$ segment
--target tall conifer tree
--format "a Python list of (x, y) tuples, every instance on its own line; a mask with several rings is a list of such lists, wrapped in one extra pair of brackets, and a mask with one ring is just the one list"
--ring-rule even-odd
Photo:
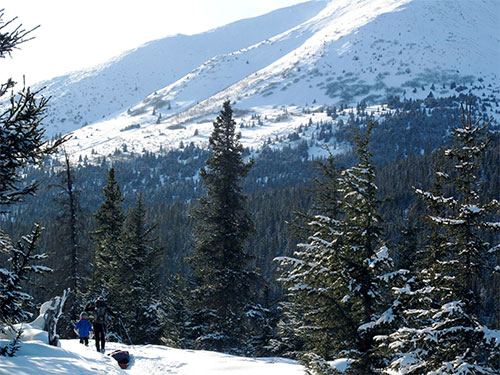
[(378, 210), (380, 205), (375, 179), (375, 172), (367, 147), (373, 124), (369, 124), (366, 137), (356, 136), (358, 163), (352, 167), (338, 172), (331, 167), (323, 169), (330, 184), (318, 190), (318, 197), (322, 197), (321, 210), (308, 222), (311, 234), (307, 243), (300, 244), (294, 258), (288, 257), (279, 259), (283, 270), (281, 280), (287, 288), (289, 298), (303, 310), (303, 320), (299, 330), (305, 343), (303, 358), (312, 373), (331, 374), (336, 372), (328, 362), (340, 357), (348, 357), (352, 360), (348, 373), (376, 374), (383, 365), (375, 339), (393, 320), (391, 305), (384, 297), (389, 292), (388, 284), (392, 275), (392, 261), (381, 238), (381, 220)]
[(162, 289), (160, 285), (159, 269), (161, 262), (161, 250), (156, 243), (157, 239), (154, 235), (155, 226), (147, 224), (146, 217), (146, 211), (141, 193), (138, 197), (136, 205), (130, 209), (128, 216), (125, 222), (123, 233), (124, 261), (119, 270), (122, 294), (121, 299), (121, 305), (126, 306), (124, 317), (129, 326), (128, 330), (135, 344), (159, 344), (162, 333), (164, 316), (164, 303), (162, 299)]
[[(331, 156), (326, 163), (319, 163), (320, 178), (315, 179), (314, 192), (314, 206), (310, 213), (297, 213), (299, 220), (307, 224), (306, 228), (299, 224), (293, 225), (296, 233), (310, 239), (309, 244), (299, 244), (300, 250), (296, 251), (293, 257), (280, 257), (275, 259), (279, 264), (281, 275), (280, 281), (286, 288), (287, 300), (281, 303), (282, 314), (278, 327), (279, 338), (275, 349), (286, 356), (301, 359), (304, 353), (316, 353), (317, 358), (329, 358), (336, 349), (335, 341), (330, 338), (335, 334), (341, 334), (332, 317), (336, 315), (332, 308), (330, 292), (321, 293), (319, 288), (329, 283), (330, 275), (326, 272), (321, 274), (320, 269), (326, 270), (325, 265), (326, 258), (322, 259), (328, 251), (325, 247), (321, 248), (317, 245), (321, 242), (338, 241), (334, 227), (339, 226), (340, 208), (341, 203), (338, 182), (339, 173)], [(323, 324), (316, 323), (323, 319)]]
[(230, 102), (226, 101), (219, 115), (213, 123), (213, 131), (208, 143), (213, 154), (199, 172), (208, 195), (201, 197), (193, 213), (195, 224), (195, 251), (191, 259), (197, 283), (194, 293), (194, 318), (197, 323), (196, 344), (199, 348), (212, 349), (229, 352), (240, 352), (244, 341), (244, 330), (245, 312), (251, 303), (253, 290), (252, 284), (257, 275), (249, 269), (250, 256), (245, 252), (245, 242), (251, 233), (253, 225), (246, 209), (246, 196), (242, 193), (241, 180), (246, 176), (252, 165), (243, 161), (242, 146), (239, 140)]
[(82, 247), (82, 233), (83, 229), (81, 208), (80, 204), (81, 192), (76, 186), (74, 172), (70, 162), (68, 154), (64, 151), (64, 169), (59, 173), (60, 183), (54, 186), (59, 190), (56, 199), (58, 206), (58, 212), (55, 222), (57, 226), (52, 247), (54, 254), (51, 262), (54, 272), (51, 278), (54, 282), (56, 293), (62, 293), (67, 287), (71, 290), (67, 303), (69, 307), (69, 313), (62, 316), (59, 326), (64, 329), (62, 333), (72, 337), (74, 326), (78, 320), (81, 307), (84, 303), (84, 297), (82, 293), (87, 289), (82, 287), (89, 278), (90, 265), (90, 254)]
[(122, 237), (122, 233), (125, 217), (123, 212), (122, 203), (124, 199), (119, 185), (116, 180), (114, 167), (108, 171), (108, 179), (107, 184), (103, 189), (105, 200), (101, 205), (94, 215), (95, 220), (97, 224), (97, 228), (92, 234), (95, 245), (93, 257), (93, 275), (90, 292), (96, 295), (103, 295), (110, 300), (109, 302), (112, 307), (119, 304), (119, 300), (121, 287), (119, 270), (125, 261)]
[[(38, 187), (38, 182), (24, 184), (22, 180), (23, 168), (30, 164), (36, 164), (41, 163), (45, 156), (52, 154), (56, 151), (57, 147), (64, 142), (65, 138), (58, 140), (51, 145), (44, 140), (44, 129), (42, 124), (49, 99), (40, 96), (38, 92), (25, 87), (15, 95), (11, 95), (7, 105), (0, 108), (0, 204), (4, 210), (14, 203), (22, 201), (26, 195), (33, 195)], [(38, 253), (37, 245), (42, 231), (40, 225), (34, 225), (33, 231), (16, 243), (0, 228), (0, 258), (7, 260), (0, 265), (0, 332), (6, 327), (24, 320), (30, 316), (26, 309), (26, 305), (32, 301), (32, 296), (26, 291), (26, 283), (30, 275), (50, 271), (47, 267), (38, 265), (46, 256)], [(8, 56), (22, 43), (30, 39), (29, 33), (33, 30), (27, 31), (20, 25), (9, 31), (9, 27), (13, 26), (13, 20), (3, 22), (3, 8), (0, 12), (0, 60)], [(0, 99), (15, 87), (15, 83), (11, 78), (0, 84)], [(13, 355), (20, 345), (14, 344), (0, 347), (0, 355)]]
[(487, 145), (481, 134), (486, 126), (472, 121), (471, 105), (463, 111), (462, 126), (453, 130), (455, 145), (443, 152), (450, 162), (446, 168), (435, 172), (443, 188), (433, 192), (416, 189), (416, 193), (427, 203), (429, 213), (427, 219), (434, 229), (434, 233), (424, 251), (425, 258), (421, 269), (416, 273), (412, 283), (397, 291), (405, 300), (403, 314), (406, 319), (404, 325), (390, 336), (394, 357), (391, 367), (405, 374), (497, 374), (500, 369), (500, 332), (489, 329), (479, 318), (481, 304), (478, 286), (480, 278), (490, 276), (498, 267), (496, 254), (500, 247), (487, 242), (486, 231), (499, 231), (498, 212), (500, 205), (498, 201), (483, 202), (480, 195), (480, 159)]

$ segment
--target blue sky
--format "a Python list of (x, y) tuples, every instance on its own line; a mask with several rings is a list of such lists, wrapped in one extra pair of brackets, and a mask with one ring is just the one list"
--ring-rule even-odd
[(19, 82), (25, 74), (27, 85), (72, 71), (101, 63), (124, 51), (138, 46), (148, 41), (179, 33), (194, 34), (244, 18), (260, 15), (276, 9), (303, 2), (306, 0), (120, 0), (45, 0), (1, 0), (0, 9), (4, 8), (4, 22), (17, 16), (19, 21), (27, 30), (40, 24), (40, 28), (33, 32), (34, 39), (22, 45), (20, 49), (14, 52), (11, 58), (0, 60), (0, 82), (11, 76)]

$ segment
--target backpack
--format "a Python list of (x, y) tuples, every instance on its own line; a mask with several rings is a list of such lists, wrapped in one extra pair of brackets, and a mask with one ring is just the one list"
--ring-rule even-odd
[(104, 324), (106, 319), (106, 306), (104, 305), (100, 305), (95, 307), (95, 323), (102, 324)]

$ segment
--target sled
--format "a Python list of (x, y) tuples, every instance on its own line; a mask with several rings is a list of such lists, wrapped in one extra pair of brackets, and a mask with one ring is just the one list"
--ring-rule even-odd
[(117, 361), (120, 368), (124, 369), (128, 368), (130, 360), (130, 356), (128, 351), (118, 350), (116, 350), (112, 352), (108, 354), (108, 355), (112, 357)]

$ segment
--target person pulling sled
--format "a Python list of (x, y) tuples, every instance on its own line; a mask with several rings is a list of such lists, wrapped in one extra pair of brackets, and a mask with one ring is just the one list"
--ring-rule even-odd
[(116, 315), (106, 304), (102, 297), (98, 297), (93, 305), (91, 302), (85, 308), (86, 311), (94, 311), (94, 329), (95, 343), (97, 351), (104, 353), (105, 349), (106, 322), (108, 314), (115, 318)]

